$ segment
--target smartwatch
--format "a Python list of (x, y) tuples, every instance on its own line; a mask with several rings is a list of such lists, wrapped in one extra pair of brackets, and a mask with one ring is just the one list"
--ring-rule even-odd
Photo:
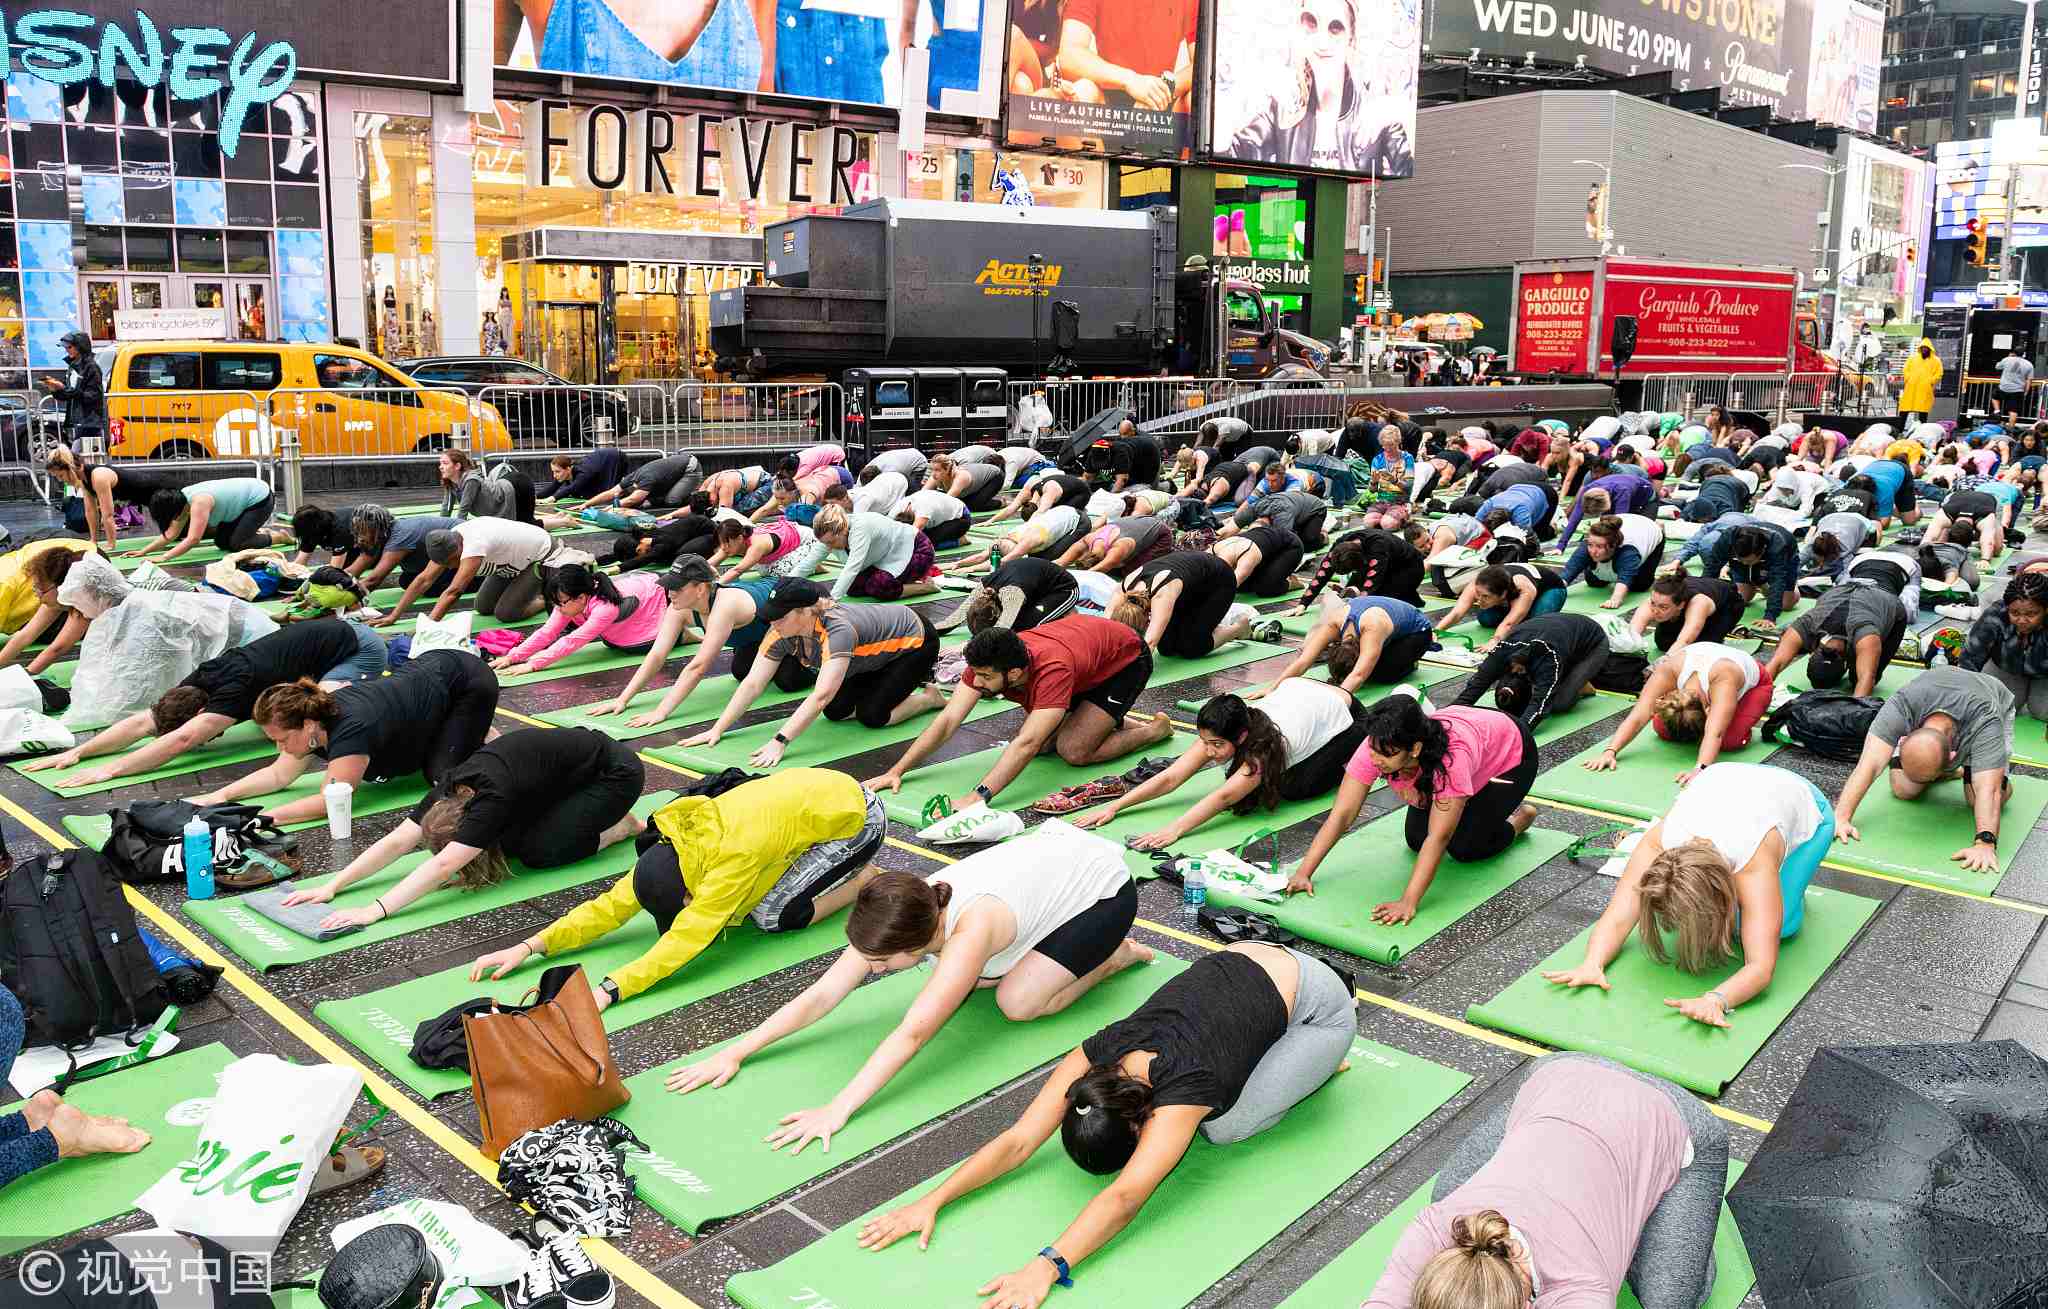
[(619, 986), (611, 977), (607, 976), (600, 982), (600, 989), (604, 991), (609, 998), (609, 1002), (615, 1004), (619, 1002), (621, 998)]
[(773, 740), (777, 743), (785, 746), (789, 743), (788, 739), (779, 729), (773, 736)]
[(1039, 1251), (1039, 1255), (1053, 1265), (1058, 1275), (1056, 1285), (1070, 1288), (1074, 1285), (1068, 1261), (1063, 1258), (1055, 1248), (1048, 1246)]
[(992, 802), (992, 790), (985, 784), (977, 784), (973, 789), (973, 793), (979, 797), (984, 803), (988, 803)]
[(1975, 833), (1975, 843), (1986, 845), (1996, 849), (1998, 844), (1998, 833), (1986, 830), (1981, 830)]

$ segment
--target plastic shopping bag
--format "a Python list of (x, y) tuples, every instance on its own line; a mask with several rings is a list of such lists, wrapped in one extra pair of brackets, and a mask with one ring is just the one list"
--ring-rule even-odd
[(42, 695), (33, 678), (21, 664), (13, 664), (0, 669), (0, 709), (25, 709), (40, 712), (44, 706)]
[(227, 1067), (192, 1152), (136, 1199), (136, 1207), (170, 1230), (210, 1237), (231, 1251), (269, 1257), (303, 1203), (363, 1083), (359, 1073), (330, 1064), (296, 1065), (267, 1054), (250, 1055)]
[(919, 832), (919, 838), (941, 845), (993, 843), (1021, 833), (1025, 829), (1022, 819), (1013, 812), (995, 809), (985, 804), (976, 804), (940, 818)]
[(415, 659), (428, 651), (438, 649), (450, 649), (476, 653), (471, 634), (475, 616), (473, 611), (463, 610), (438, 621), (423, 615), (417, 622), (410, 646), (410, 657)]
[(38, 709), (0, 708), (0, 756), (35, 754), (72, 749), (77, 743), (77, 737), (59, 721), (43, 714)]

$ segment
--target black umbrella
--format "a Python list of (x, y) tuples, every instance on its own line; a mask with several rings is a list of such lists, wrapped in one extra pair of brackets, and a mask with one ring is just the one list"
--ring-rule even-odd
[(1985, 1043), (1823, 1048), (1815, 1055), (1780, 1118), (1728, 1199), (1756, 1269), (1759, 1288), (1770, 1309), (1878, 1309), (2021, 1309), (2048, 1303), (2048, 1065), (2013, 1040)]

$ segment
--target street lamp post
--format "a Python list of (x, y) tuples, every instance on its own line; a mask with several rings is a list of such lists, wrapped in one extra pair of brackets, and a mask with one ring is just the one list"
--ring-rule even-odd
[(1600, 237), (1602, 254), (1626, 252), (1614, 246), (1614, 235), (1610, 220), (1614, 201), (1611, 165), (1588, 159), (1578, 159), (1573, 164), (1594, 167), (1602, 173), (1603, 199), (1601, 209)]
[(1028, 280), (1032, 322), (1031, 326), (1033, 353), (1033, 377), (1039, 376), (1041, 368), (1039, 302), (1045, 269), (1042, 253), (1032, 252), (1028, 259)]

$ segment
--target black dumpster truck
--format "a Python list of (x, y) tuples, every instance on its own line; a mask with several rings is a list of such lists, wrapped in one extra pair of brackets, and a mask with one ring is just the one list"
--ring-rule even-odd
[[(1208, 267), (1179, 267), (1172, 210), (1090, 211), (880, 198), (833, 216), (807, 216), (767, 226), (763, 238), (767, 284), (718, 291), (710, 299), (710, 339), (718, 370), (744, 379), (834, 378), (847, 367), (971, 363), (1005, 368), (1014, 376), (1053, 372), (1071, 375), (1179, 375), (1293, 379), (1317, 385), (1333, 353), (1328, 345), (1279, 327), (1277, 312), (1254, 283), (1219, 277)], [(1033, 297), (1034, 260), (1041, 295)]]

